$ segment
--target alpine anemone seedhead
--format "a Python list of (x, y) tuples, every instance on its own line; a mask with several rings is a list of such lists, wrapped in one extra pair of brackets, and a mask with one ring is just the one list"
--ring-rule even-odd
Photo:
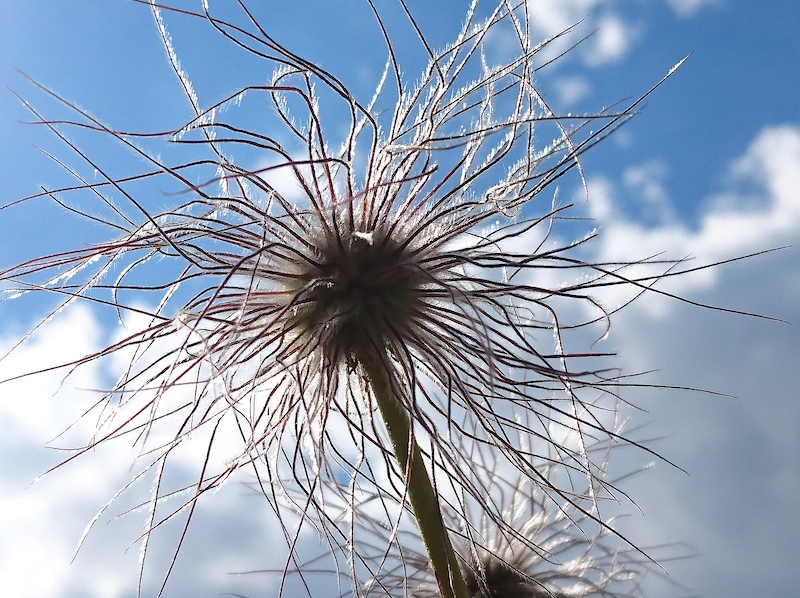
[[(571, 334), (603, 337), (611, 316), (595, 295), (607, 286), (629, 285), (634, 296), (650, 288), (668, 266), (634, 255), (630, 263), (596, 264), (587, 259), (582, 245), (594, 235), (577, 227), (551, 186), (572, 170), (578, 190), (583, 179), (578, 157), (634, 115), (643, 97), (624, 108), (562, 119), (536, 90), (535, 73), (553, 59), (539, 53), (555, 40), (531, 40), (527, 2), (498, 2), (486, 12), (474, 0), (452, 45), (435, 51), (401, 0), (428, 63), (410, 84), (388, 23), (368, 0), (387, 48), (385, 69), (370, 102), (363, 102), (331, 73), (277, 42), (244, 3), (218, 3), (239, 16), (218, 18), (206, 2), (202, 13), (138, 0), (149, 6), (190, 112), (173, 130), (143, 133), (116, 130), (41, 85), (33, 84), (70, 114), (49, 120), (23, 99), (37, 120), (74, 151), (92, 176), (66, 166), (76, 183), (17, 201), (49, 201), (106, 230), (109, 241), (38, 257), (0, 271), (0, 281), (16, 296), (48, 291), (62, 301), (42, 322), (79, 300), (110, 308), (123, 320), (132, 313), (141, 319), (114, 344), (61, 367), (69, 369), (124, 353), (131, 362), (93, 408), (99, 431), (68, 461), (111, 439), (133, 438), (141, 457), (136, 482), (154, 478), (141, 567), (154, 529), (186, 512), (188, 526), (196, 501), (247, 466), (277, 513), (300, 511), (300, 525), (286, 531), (290, 563), (304, 524), (315, 523), (332, 545), (352, 552), (347, 564), (363, 563), (363, 547), (330, 517), (328, 492), (337, 493), (356, 519), (363, 488), (373, 488), (377, 502), (399, 496), (431, 514), (427, 547), (439, 542), (447, 554), (435, 567), (440, 590), (459, 568), (437, 510), (447, 505), (452, 531), (467, 517), (456, 507), (473, 501), (500, 532), (511, 532), (488, 486), (465, 455), (476, 445), (496, 454), (497, 469), (509, 469), (556, 502), (578, 503), (571, 475), (602, 484), (604, 462), (595, 462), (586, 447), (599, 438), (621, 440), (612, 421), (621, 381), (585, 343), (572, 350)], [(198, 97), (174, 50), (164, 16), (200, 21), (259, 65), (254, 83), (206, 106)], [(64, 130), (111, 139), (146, 165), (127, 175), (101, 151), (96, 157), (80, 148)], [(170, 465), (200, 437), (208, 446), (187, 456), (199, 466), (195, 482), (173, 490)], [(566, 478), (556, 483), (542, 473), (539, 458), (563, 464)], [(599, 520), (592, 506), (578, 511)]]

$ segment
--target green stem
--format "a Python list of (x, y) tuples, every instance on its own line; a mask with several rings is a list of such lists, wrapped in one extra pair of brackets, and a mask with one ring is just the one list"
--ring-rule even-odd
[[(439, 503), (417, 443), (413, 441), (411, 423), (406, 409), (395, 396), (390, 373), (386, 368), (387, 356), (361, 355), (359, 360), (367, 375), (376, 401), (392, 444), (394, 454), (406, 478), (409, 502), (412, 508), (438, 584), (442, 598), (470, 598), (443, 520)], [(409, 455), (412, 461), (409, 467)]]

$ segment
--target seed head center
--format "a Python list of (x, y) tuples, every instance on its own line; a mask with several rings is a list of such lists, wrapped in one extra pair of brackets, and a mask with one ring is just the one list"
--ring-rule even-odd
[(327, 353), (346, 359), (373, 349), (406, 334), (413, 325), (413, 317), (420, 305), (420, 290), (424, 283), (424, 278), (407, 250), (388, 238), (375, 238), (365, 235), (354, 235), (349, 239), (328, 243), (314, 268), (313, 281), (303, 314), (304, 328), (310, 334), (317, 334)]

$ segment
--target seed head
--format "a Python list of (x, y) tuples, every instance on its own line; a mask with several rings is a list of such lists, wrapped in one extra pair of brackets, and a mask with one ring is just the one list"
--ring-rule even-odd
[[(687, 549), (678, 545), (649, 547), (646, 553), (636, 548), (612, 531), (613, 517), (600, 524), (592, 517), (599, 505), (603, 510), (619, 502), (618, 478), (593, 479), (594, 488), (575, 485), (570, 499), (553, 500), (542, 484), (536, 484), (506, 468), (495, 450), (473, 445), (463, 449), (473, 468), (474, 480), (480, 480), (502, 515), (501, 522), (485, 517), (485, 509), (475, 502), (451, 504), (443, 510), (445, 522), (458, 552), (461, 569), (470, 598), (639, 598), (646, 595), (645, 579), (657, 576), (674, 585), (657, 563), (688, 557)], [(362, 566), (349, 568), (329, 564), (333, 559), (356, 556), (345, 546), (314, 558), (314, 571), (341, 575), (343, 570), (353, 577), (353, 596), (389, 596), (393, 598), (437, 598), (440, 594), (433, 572), (402, 496), (384, 492), (379, 502), (370, 489), (358, 495), (363, 507), (355, 513), (343, 502), (330, 502), (330, 531), (330, 541), (352, 539), (358, 542)], [(539, 472), (554, 485), (561, 485), (569, 469), (557, 459), (537, 461)], [(586, 448), (594, 460), (613, 463), (620, 445), (600, 440)], [(301, 569), (290, 568), (291, 577), (305, 575)], [(338, 493), (332, 485), (326, 494), (331, 497)], [(351, 596), (347, 585), (341, 596)], [(516, 440), (524, 445), (524, 436)]]
[[(48, 120), (26, 102), (35, 115), (103, 178), (90, 184), (73, 169), (76, 185), (32, 196), (51, 199), (115, 232), (107, 242), (32, 260), (3, 271), (0, 278), (23, 294), (44, 290), (66, 298), (53, 313), (80, 299), (146, 317), (137, 329), (107, 348), (63, 367), (70, 368), (124, 351), (132, 355), (130, 365), (96, 406), (99, 430), (80, 453), (132, 432), (145, 463), (136, 479), (156, 478), (149, 531), (185, 510), (244, 466), (253, 467), (264, 493), (280, 512), (288, 486), (298, 486), (306, 498), (293, 501), (305, 519), (327, 520), (321, 482), (333, 479), (354, 502), (357, 486), (372, 485), (378, 496), (395, 495), (405, 482), (391, 455), (370, 384), (377, 369), (411, 422), (413, 441), (430, 467), (441, 501), (473, 500), (500, 526), (504, 518), (463, 452), (470, 443), (497, 452), (499, 462), (559, 501), (573, 495), (541, 473), (536, 458), (545, 456), (592, 480), (601, 477), (585, 445), (597, 438), (618, 438), (598, 397), (614, 398), (622, 382), (592, 362), (602, 354), (566, 348), (570, 331), (609, 321), (593, 291), (625, 283), (638, 292), (652, 284), (661, 272), (626, 278), (624, 264), (593, 264), (580, 256), (592, 233), (564, 242), (560, 226), (572, 233), (569, 210), (548, 187), (579, 165), (579, 156), (632, 116), (641, 100), (623, 109), (561, 119), (537, 91), (533, 75), (547, 60), (530, 38), (526, 5), (500, 2), (481, 22), (474, 2), (455, 42), (440, 52), (432, 49), (409, 14), (430, 62), (415, 85), (406, 83), (386, 23), (375, 13), (389, 49), (386, 70), (370, 103), (362, 103), (332, 74), (277, 43), (241, 1), (242, 24), (148, 2), (193, 114), (173, 130), (150, 133), (119, 132), (41, 86), (74, 114), (70, 119)], [(275, 71), (269, 84), (249, 85), (203, 109), (175, 54), (164, 24), (164, 11), (202, 20)], [(155, 507), (178, 493), (166, 490), (170, 462), (185, 441), (205, 433), (209, 441), (189, 497), (158, 520)], [(150, 166), (129, 176), (110, 176), (101, 161), (70, 142), (65, 126), (112, 137)], [(494, 59), (490, 33), (502, 34), (517, 47), (511, 59)], [(145, 145), (160, 142), (187, 158), (172, 163)], [(560, 442), (554, 428), (571, 430), (570, 442)], [(258, 120), (241, 107), (256, 101)], [(498, 568), (502, 583), (518, 583)], [(524, 446), (509, 440), (523, 430)], [(173, 203), (163, 208), (164, 191)], [(214, 459), (221, 444), (225, 459)]]

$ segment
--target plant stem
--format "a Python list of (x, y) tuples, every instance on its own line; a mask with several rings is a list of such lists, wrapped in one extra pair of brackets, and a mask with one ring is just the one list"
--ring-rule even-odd
[(417, 443), (414, 441), (410, 419), (406, 409), (397, 398), (390, 372), (387, 367), (388, 359), (386, 355), (373, 355), (359, 355), (359, 360), (367, 375), (376, 401), (392, 444), (394, 454), (406, 479), (409, 502), (412, 508), (438, 584), (442, 598), (470, 598), (443, 520), (439, 503)]

